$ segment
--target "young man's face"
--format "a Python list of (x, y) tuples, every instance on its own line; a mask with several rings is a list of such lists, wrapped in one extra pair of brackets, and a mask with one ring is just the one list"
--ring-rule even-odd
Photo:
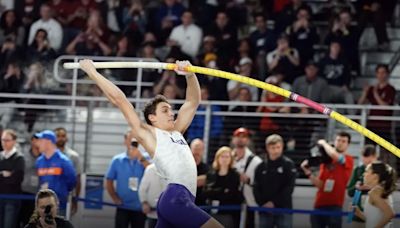
[(346, 151), (347, 151), (349, 144), (349, 139), (347, 137), (341, 136), (336, 136), (335, 142), (335, 146), (336, 150), (340, 153), (342, 153)]
[(389, 75), (386, 69), (382, 67), (381, 67), (377, 69), (376, 72), (376, 77), (379, 83), (380, 82), (386, 82), (388, 79), (388, 75)]
[(154, 126), (163, 130), (165, 130), (169, 131), (174, 129), (175, 122), (174, 113), (173, 113), (171, 105), (165, 102), (159, 102), (161, 103), (157, 104), (155, 115), (150, 113), (149, 117), (150, 121), (152, 121), (153, 126)]
[(181, 16), (182, 24), (187, 26), (188, 25), (192, 24), (192, 14), (189, 12), (185, 12), (182, 16), (182, 18)]
[(68, 139), (67, 137), (67, 133), (63, 130), (60, 130), (56, 132), (56, 143), (58, 147), (64, 147)]
[(16, 142), (17, 141), (13, 139), (11, 135), (5, 132), (3, 133), (2, 134), (1, 139), (1, 143), (4, 150), (9, 151), (15, 146)]
[(267, 144), (266, 147), (267, 152), (270, 159), (271, 160), (273, 161), (278, 159), (278, 158), (282, 156), (283, 150), (283, 144), (279, 142), (277, 143), (271, 144)]
[(249, 137), (247, 135), (243, 134), (239, 134), (239, 135), (233, 137), (233, 141), (232, 142), (235, 147), (239, 148), (243, 148), (247, 146), (249, 142)]
[(38, 148), (40, 152), (41, 152), (45, 151), (47, 142), (46, 139), (37, 139), (36, 145)]
[(366, 156), (368, 157), (362, 156), (361, 157), (362, 163), (366, 166), (377, 160), (376, 156), (374, 155), (370, 155), (372, 156)]
[(257, 16), (255, 19), (255, 24), (257, 28), (258, 29), (260, 30), (265, 28), (266, 26), (265, 20), (264, 17), (260, 16)]

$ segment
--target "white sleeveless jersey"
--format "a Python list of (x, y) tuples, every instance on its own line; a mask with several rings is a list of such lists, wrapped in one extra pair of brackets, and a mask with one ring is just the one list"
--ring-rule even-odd
[[(383, 217), (383, 213), (380, 209), (373, 205), (369, 202), (369, 197), (367, 197), (364, 206), (364, 212), (366, 219), (366, 228), (375, 228), (382, 218)], [(389, 195), (387, 199), (386, 199), (390, 207), (393, 208), (393, 200), (392, 195)], [(391, 220), (389, 223), (384, 226), (384, 228), (392, 228), (393, 226), (393, 224)]]
[(176, 184), (180, 184), (184, 186), (196, 197), (197, 181), (197, 170), (195, 161), (191, 151), (187, 143), (182, 134), (176, 131), (170, 132), (155, 128), (156, 136), (156, 147), (154, 156), (153, 161), (156, 166), (159, 173), (162, 178), (166, 179), (168, 184), (172, 183)]

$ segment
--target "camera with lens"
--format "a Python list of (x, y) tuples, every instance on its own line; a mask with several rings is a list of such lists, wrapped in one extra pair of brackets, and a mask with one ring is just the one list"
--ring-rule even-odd
[(138, 147), (138, 142), (136, 141), (131, 141), (131, 147)]
[(315, 167), (320, 165), (321, 164), (330, 164), (332, 161), (332, 159), (325, 150), (323, 146), (318, 144), (315, 145), (315, 146), (311, 148), (310, 153), (310, 157), (306, 160), (308, 160), (308, 166), (311, 167)]
[(44, 215), (45, 213), (45, 217), (44, 220), (46, 224), (50, 225), (54, 225), (54, 218), (52, 214), (52, 207), (51, 205), (47, 205), (45, 208)]

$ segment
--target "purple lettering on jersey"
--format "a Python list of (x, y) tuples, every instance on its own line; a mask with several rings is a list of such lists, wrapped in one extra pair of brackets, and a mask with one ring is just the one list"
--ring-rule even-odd
[(180, 139), (176, 140), (171, 137), (170, 138), (173, 143), (176, 143), (182, 145), (187, 145), (186, 141), (182, 139)]

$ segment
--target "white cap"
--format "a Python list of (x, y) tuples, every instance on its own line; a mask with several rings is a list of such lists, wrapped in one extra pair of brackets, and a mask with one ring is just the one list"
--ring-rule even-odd
[(240, 59), (239, 63), (240, 67), (242, 65), (248, 64), (252, 64), (254, 62), (248, 57), (244, 57)]

